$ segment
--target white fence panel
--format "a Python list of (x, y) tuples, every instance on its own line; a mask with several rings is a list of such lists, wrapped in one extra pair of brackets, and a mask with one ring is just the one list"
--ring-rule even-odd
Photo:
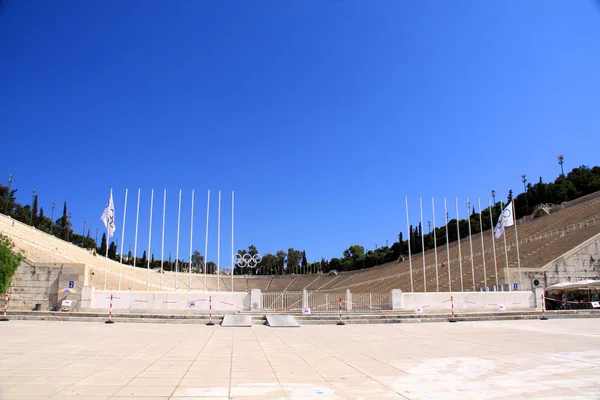
[(390, 310), (390, 293), (352, 293), (352, 310)]
[(293, 292), (266, 292), (262, 293), (262, 306), (264, 310), (273, 311), (298, 310), (301, 310), (302, 306), (302, 291), (295, 291)]

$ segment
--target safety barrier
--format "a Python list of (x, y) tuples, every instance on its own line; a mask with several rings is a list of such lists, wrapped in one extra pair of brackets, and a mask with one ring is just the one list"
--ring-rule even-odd
[(342, 320), (342, 304), (343, 300), (342, 297), (339, 297), (339, 323), (338, 321), (337, 325), (345, 325), (345, 324)]
[(5, 294), (5, 300), (4, 305), (3, 316), (0, 320), (1, 321), (8, 321), (7, 315), (7, 311), (9, 299), (9, 296), (8, 289)]
[(212, 296), (209, 296), (209, 322), (205, 325), (209, 326), (213, 326), (215, 324), (212, 321)]
[(115, 323), (112, 321), (113, 312), (112, 314), (113, 301), (113, 297), (114, 298), (112, 294), (111, 293), (109, 300), (110, 298), (110, 303), (108, 319), (109, 320), (105, 321), (105, 324), (111, 324)]

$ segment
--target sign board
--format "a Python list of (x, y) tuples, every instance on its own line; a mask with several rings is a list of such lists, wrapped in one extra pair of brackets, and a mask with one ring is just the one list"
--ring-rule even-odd
[(591, 303), (592, 307), (595, 308), (600, 308), (600, 302), (598, 301), (594, 301), (592, 302)]
[(423, 308), (421, 307), (419, 307), (415, 309), (415, 313), (418, 314), (419, 314), (423, 313)]
[(498, 304), (498, 311), (506, 311), (505, 305), (503, 304)]
[(69, 281), (68, 289), (69, 288), (74, 288), (75, 284), (75, 282), (73, 281)]
[(302, 315), (311, 315), (311, 309), (309, 308), (302, 308)]
[(71, 309), (72, 305), (72, 300), (63, 300), (61, 303), (61, 310), (64, 311), (68, 311)]
[(194, 301), (189, 301), (188, 303), (188, 307), (191, 308), (195, 308), (196, 306), (196, 302)]
[(513, 290), (518, 290), (518, 285), (519, 284), (515, 283), (513, 285)]

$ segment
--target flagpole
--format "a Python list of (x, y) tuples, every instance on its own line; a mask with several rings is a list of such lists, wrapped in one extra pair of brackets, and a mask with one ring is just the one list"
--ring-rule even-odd
[(182, 191), (180, 188), (179, 195), (178, 217), (177, 232), (176, 247), (175, 280), (175, 289), (177, 292), (178, 288), (178, 264), (179, 258), (178, 260), (179, 252), (180, 230), (180, 221), (181, 201), (181, 197)]
[(124, 236), (126, 217), (127, 204), (128, 192), (128, 188), (126, 188), (124, 206), (123, 224), (122, 231), (121, 240), (120, 261), (119, 273), (118, 288), (119, 292), (121, 290), (122, 268), (123, 249), (124, 243)]
[[(104, 289), (102, 290), (106, 291), (107, 283), (107, 266), (108, 258), (109, 240), (110, 234), (109, 230), (110, 224), (110, 216), (109, 214), (109, 218), (106, 224), (106, 231), (107, 229), (106, 238), (106, 251), (105, 258), (104, 279)], [(110, 197), (109, 199), (112, 199), (112, 189), (111, 187), (110, 193)], [(110, 200), (109, 201), (109, 207), (110, 205)]]
[(420, 203), (420, 209), (421, 231), (422, 257), (423, 269), (424, 289), (424, 293), (428, 292), (427, 291), (426, 273), (425, 266), (425, 251), (424, 244), (423, 227), (423, 223), (422, 202), (422, 197), (419, 197)]
[(205, 242), (204, 265), (204, 289), (208, 291), (207, 282), (207, 272), (208, 256), (208, 246), (209, 224), (209, 220), (210, 198), (210, 188), (208, 191), (207, 206), (206, 219)]
[(451, 276), (450, 261), (449, 246), (448, 225), (448, 219), (449, 215), (447, 209), (447, 201), (445, 196), (444, 198), (444, 209), (445, 215), (446, 237), (446, 247), (447, 259), (447, 263), (448, 281), (449, 285), (448, 287), (450, 292), (452, 291), (451, 286)]
[[(512, 291), (511, 285), (510, 282), (510, 277), (508, 256), (506, 242), (506, 234), (507, 233), (503, 232), (504, 250), (505, 254), (506, 270), (506, 280), (508, 284), (508, 292)], [(500, 201), (501, 205), (501, 214), (500, 218), (502, 218), (502, 214), (504, 210), (504, 208), (502, 200)]]
[(480, 198), (478, 197), (479, 218), (480, 226), (480, 233), (482, 249), (482, 261), (483, 265), (484, 281), (484, 290), (488, 292), (487, 281), (486, 267), (485, 260), (485, 251), (483, 235), (482, 214), (482, 212)]
[(149, 289), (150, 270), (151, 250), (152, 225), (153, 213), (153, 207), (154, 189), (152, 189), (151, 192), (151, 203), (149, 225), (148, 251), (147, 258), (147, 276), (146, 291), (150, 290)]
[(409, 261), (410, 283), (411, 293), (415, 292), (414, 291), (413, 284), (412, 258), (411, 255), (411, 239), (412, 233), (410, 230), (409, 218), (408, 203), (407, 196), (405, 196), (406, 213), (407, 229), (408, 233), (409, 231), (408, 238), (408, 245)]
[(467, 209), (468, 227), (469, 236), (470, 250), (470, 260), (472, 268), (472, 284), (473, 292), (476, 292), (475, 285), (474, 265), (473, 254), (472, 238), (471, 225), (471, 220), (470, 216), (471, 210), (471, 204), (468, 198), (466, 200)]
[(516, 209), (515, 200), (513, 197), (513, 216), (514, 222), (515, 238), (516, 242), (517, 260), (518, 267), (519, 281), (519, 289), (522, 290), (522, 285), (521, 266), (520, 261), (519, 244), (517, 228), (517, 220), (515, 211)]
[(161, 254), (160, 275), (160, 291), (162, 291), (163, 283), (163, 277), (164, 271), (163, 267), (164, 259), (164, 241), (165, 219), (166, 204), (167, 196), (167, 191), (168, 190), (164, 189), (163, 203), (162, 224), (161, 250)]
[(137, 245), (139, 217), (140, 199), (141, 190), (139, 187), (138, 190), (137, 206), (136, 217), (136, 227), (135, 231), (134, 250), (133, 274), (132, 289), (133, 290), (135, 290), (135, 284), (136, 278), (135, 280), (136, 271)]
[(494, 264), (495, 280), (496, 284), (495, 287), (495, 291), (497, 291), (499, 286), (498, 278), (497, 261), (496, 254), (495, 239), (495, 235), (493, 227), (494, 227), (493, 216), (492, 212), (491, 199), (488, 198), (489, 208), (491, 228), (492, 241), (493, 253)]
[(436, 228), (435, 207), (435, 201), (433, 196), (432, 199), (432, 206), (433, 222), (434, 228), (433, 232), (434, 246), (435, 266), (436, 276), (436, 291), (439, 292), (439, 281), (438, 260), (437, 249)]
[(221, 192), (219, 189), (218, 194), (218, 228), (217, 249), (217, 290), (219, 293), (220, 289), (220, 246), (221, 232), (220, 234), (221, 228), (220, 230), (221, 222)]
[(232, 233), (231, 238), (232, 236), (231, 245), (231, 290), (233, 293), (234, 289), (234, 269), (235, 267), (234, 262), (235, 258), (234, 253), (234, 191), (232, 191)]
[(190, 253), (189, 260), (189, 282), (188, 284), (190, 293), (192, 290), (192, 259), (193, 237), (193, 229), (194, 207), (194, 195), (195, 191), (196, 190), (192, 189), (192, 197), (191, 202), (192, 200), (191, 212), (190, 233), (190, 248), (189, 255)]
[(454, 198), (456, 199), (456, 205), (457, 225), (457, 229), (458, 247), (459, 269), (460, 274), (460, 278), (461, 292), (464, 292), (463, 278), (462, 259), (461, 247), (460, 236), (460, 226), (459, 228), (460, 222), (459, 213), (458, 198)]

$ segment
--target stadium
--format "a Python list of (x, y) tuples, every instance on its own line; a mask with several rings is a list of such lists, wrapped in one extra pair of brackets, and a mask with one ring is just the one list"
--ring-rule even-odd
[(600, 167), (597, 153), (600, 94), (600, 0), (584, 1), (275, 1), (0, 1), (0, 48), (2, 160), (0, 164), (0, 400), (363, 400), (600, 399)]
[[(306, 322), (335, 322), (323, 315), (343, 310), (349, 322), (354, 316), (375, 315), (387, 312), (389, 320), (394, 321), (390, 313), (397, 311), (396, 319), (411, 314), (447, 313), (453, 308), (456, 314), (489, 311), (498, 313), (514, 311), (539, 311), (543, 307), (541, 295), (568, 283), (575, 286), (588, 287), (588, 306), (595, 288), (594, 280), (600, 279), (600, 191), (559, 205), (540, 205), (529, 215), (516, 221), (518, 240), (513, 229), (506, 227), (505, 243), (496, 238), (490, 229), (430, 250), (378, 266), (357, 271), (282, 275), (231, 275), (165, 271), (154, 269), (137, 268), (108, 259), (95, 252), (65, 241), (6, 216), (0, 216), (0, 230), (15, 243), (15, 250), (22, 251), (25, 256), (14, 276), (9, 291), (9, 313), (27, 310), (85, 312), (106, 313), (110, 306), (117, 315), (138, 314), (177, 314), (205, 316), (211, 309), (220, 320), (226, 314), (292, 313)], [(313, 317), (299, 315), (308, 308)], [(564, 308), (559, 303), (548, 306), (555, 309)]]

